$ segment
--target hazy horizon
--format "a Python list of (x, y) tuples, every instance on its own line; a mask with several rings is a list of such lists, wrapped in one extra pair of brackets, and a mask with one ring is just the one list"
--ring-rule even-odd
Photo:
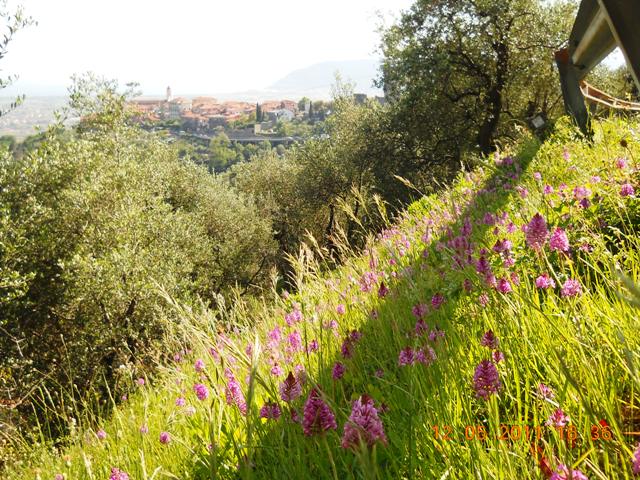
[(386, 25), (412, 4), (410, 0), (327, 0), (321, 3), (284, 0), (269, 2), (247, 1), (213, 4), (190, 0), (180, 2), (141, 0), (134, 2), (115, 0), (107, 4), (82, 0), (9, 0), (10, 10), (22, 4), (26, 13), (39, 23), (17, 33), (9, 46), (9, 53), (2, 61), (3, 75), (19, 75), (19, 81), (2, 92), (3, 97), (23, 93), (28, 95), (47, 96), (64, 94), (72, 75), (92, 71), (107, 78), (116, 78), (120, 83), (138, 82), (144, 95), (162, 95), (167, 85), (171, 85), (176, 94), (220, 94), (264, 89), (293, 71), (322, 62), (376, 58), (379, 35), (375, 30), (382, 17)]

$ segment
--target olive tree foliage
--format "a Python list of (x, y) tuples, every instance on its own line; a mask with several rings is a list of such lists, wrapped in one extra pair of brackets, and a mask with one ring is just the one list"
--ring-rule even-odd
[(72, 136), (59, 135), (54, 128), (38, 148), (17, 159), (5, 154), (0, 160), (0, 383), (4, 398), (24, 398), (36, 385), (74, 384), (81, 394), (106, 379), (109, 384), (116, 382), (119, 365), (143, 367), (161, 356), (172, 331), (174, 315), (159, 294), (159, 288), (184, 303), (201, 300), (213, 304), (239, 286), (246, 292), (265, 282), (267, 261), (274, 253), (270, 219), (257, 209), (251, 196), (237, 192), (202, 168), (180, 160), (175, 148), (129, 124), (124, 94), (118, 91), (115, 84), (86, 76), (72, 88), (71, 107), (84, 117)]
[(528, 118), (538, 113), (551, 119), (561, 113), (560, 88), (553, 61), (553, 54), (567, 39), (574, 17), (575, 1), (521, 0), (418, 0), (401, 17), (397, 23), (384, 31), (381, 49), (384, 57), (380, 82), (393, 105), (395, 130), (408, 132), (418, 159), (427, 164), (447, 162), (455, 165), (467, 151), (472, 150), (488, 153), (501, 141), (513, 134), (515, 126), (525, 124)]
[(401, 182), (397, 180), (396, 175), (417, 176), (411, 164), (402, 162), (398, 154), (396, 135), (388, 129), (388, 111), (375, 101), (359, 105), (354, 101), (352, 88), (338, 81), (334, 94), (334, 112), (325, 122), (326, 135), (314, 137), (286, 151), (282, 157), (270, 152), (255, 157), (249, 162), (235, 165), (225, 177), (239, 192), (254, 195), (265, 216), (273, 219), (274, 238), (278, 242), (280, 254), (276, 261), (279, 273), (286, 279), (291, 272), (286, 255), (296, 255), (302, 243), (316, 243), (332, 260), (339, 261), (342, 256), (339, 248), (357, 249), (363, 246), (367, 232), (379, 228), (386, 220), (386, 204), (398, 208), (411, 199), (411, 191)]

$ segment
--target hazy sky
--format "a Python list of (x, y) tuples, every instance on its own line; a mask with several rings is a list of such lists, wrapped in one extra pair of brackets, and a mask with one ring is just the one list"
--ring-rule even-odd
[(11, 7), (21, 3), (38, 24), (18, 33), (9, 48), (9, 53), (0, 63), (2, 74), (20, 74), (17, 90), (34, 94), (34, 85), (68, 86), (70, 75), (90, 70), (121, 82), (138, 81), (145, 94), (162, 94), (166, 85), (171, 85), (175, 93), (211, 93), (264, 88), (293, 70), (323, 61), (361, 59), (376, 56), (378, 11), (385, 15), (387, 23), (412, 4), (411, 0), (64, 0), (10, 0)]

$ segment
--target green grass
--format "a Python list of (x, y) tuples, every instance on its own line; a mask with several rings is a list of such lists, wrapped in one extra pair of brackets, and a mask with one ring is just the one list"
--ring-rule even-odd
[[(196, 311), (176, 305), (182, 314), (186, 350), (181, 361), (172, 363), (151, 383), (135, 386), (135, 374), (124, 369), (133, 390), (127, 401), (117, 401), (108, 419), (80, 417), (65, 444), (57, 449), (42, 438), (38, 445), (29, 445), (22, 459), (4, 475), (8, 479), (49, 478), (60, 472), (68, 479), (107, 479), (113, 466), (129, 473), (131, 479), (192, 478), (396, 478), (502, 479), (547, 478), (539, 464), (542, 458), (554, 469), (561, 463), (581, 471), (591, 479), (631, 479), (631, 456), (640, 439), (640, 363), (639, 312), (621, 278), (640, 282), (640, 200), (619, 195), (621, 183), (630, 182), (640, 194), (640, 152), (639, 125), (619, 120), (597, 123), (593, 144), (575, 139), (572, 129), (561, 127), (543, 146), (528, 138), (500, 157), (513, 153), (516, 165), (496, 166), (493, 157), (459, 178), (451, 189), (413, 204), (399, 222), (371, 243), (369, 251), (328, 275), (319, 273), (320, 258), (308, 251), (297, 262), (300, 284), (298, 294), (261, 303), (254, 301), (240, 306), (232, 315), (234, 328), (223, 341), (217, 332), (216, 312)], [(290, 405), (300, 414), (310, 390), (315, 385), (335, 414), (338, 430), (305, 438), (301, 425), (290, 420), (290, 406), (279, 399), (278, 384), (298, 365), (307, 373), (302, 395)], [(389, 441), (353, 451), (341, 448), (341, 437), (354, 400), (365, 394), (373, 397)], [(520, 282), (506, 295), (488, 286), (472, 264), (456, 268), (454, 239), (469, 217), (473, 226), (469, 249), (475, 260), (483, 247), (498, 279), (516, 273)], [(497, 364), (502, 389), (485, 401), (474, 394), (473, 381), (475, 367), (492, 352), (479, 341), (486, 330), (494, 330), (505, 359)], [(559, 225), (567, 231), (572, 253), (567, 256), (548, 249), (537, 253), (527, 246), (521, 229), (539, 211), (551, 230)], [(437, 342), (413, 334), (416, 321), (411, 308), (420, 303), (429, 304), (434, 293), (442, 293), (446, 302), (437, 310), (430, 308), (423, 320), (431, 329), (437, 325), (446, 335)], [(225, 401), (225, 368), (230, 368), (241, 385), (248, 404), (247, 416)], [(433, 346), (438, 359), (430, 365), (398, 366), (401, 349)], [(297, 328), (306, 347), (316, 340), (318, 351), (286, 356), (287, 335)], [(268, 399), (281, 403), (282, 416), (278, 421), (259, 419), (259, 409)], [(510, 239), (513, 266), (507, 268), (492, 248), (498, 239)], [(362, 334), (349, 359), (341, 356), (341, 341), (354, 329)], [(584, 293), (574, 298), (562, 297), (560, 287), (568, 278), (579, 279)], [(557, 407), (571, 418), (563, 431), (544, 424)], [(576, 185), (591, 189), (591, 205), (583, 209), (572, 197)], [(282, 329), (282, 345), (270, 352), (266, 333), (277, 325)], [(289, 328), (283, 319), (296, 303), (305, 319)], [(555, 289), (536, 289), (535, 278), (545, 272), (556, 281)], [(210, 398), (199, 402), (192, 389), (196, 381), (208, 385)], [(369, 292), (361, 290), (361, 278), (372, 270), (378, 275)], [(333, 381), (331, 373), (336, 360), (347, 366), (344, 378)], [(543, 194), (544, 184), (558, 188), (564, 181), (566, 197)], [(537, 391), (541, 382), (553, 388), (554, 398), (545, 400)], [(486, 213), (509, 219), (496, 226), (483, 223)], [(198, 357), (206, 362), (206, 371), (198, 375), (193, 366)], [(172, 441), (165, 446), (158, 441), (162, 430), (171, 433)], [(269, 372), (275, 361), (285, 373), (278, 378)], [(377, 293), (381, 280), (391, 291), (381, 299)], [(175, 405), (180, 396), (196, 413)], [(208, 353), (212, 345), (220, 349), (220, 361)], [(104, 427), (107, 439), (99, 441), (95, 432)], [(617, 158), (627, 159), (625, 169), (615, 167)], [(347, 306), (345, 315), (336, 313), (338, 303)], [(338, 324), (335, 330), (324, 327), (333, 320)], [(148, 426), (148, 434), (139, 433), (142, 425)], [(422, 238), (429, 228), (432, 238)]]

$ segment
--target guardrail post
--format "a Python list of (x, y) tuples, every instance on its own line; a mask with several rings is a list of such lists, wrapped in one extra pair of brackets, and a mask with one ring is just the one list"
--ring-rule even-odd
[(640, 90), (640, 36), (639, 32), (640, 24), (640, 1), (636, 0), (598, 0), (600, 7), (604, 11), (612, 33), (616, 41), (623, 53), (637, 85)]
[(568, 115), (572, 117), (582, 132), (586, 135), (590, 135), (591, 131), (589, 117), (584, 97), (580, 88), (578, 69), (571, 63), (568, 49), (564, 48), (555, 53), (555, 58), (559, 73), (565, 109)]

